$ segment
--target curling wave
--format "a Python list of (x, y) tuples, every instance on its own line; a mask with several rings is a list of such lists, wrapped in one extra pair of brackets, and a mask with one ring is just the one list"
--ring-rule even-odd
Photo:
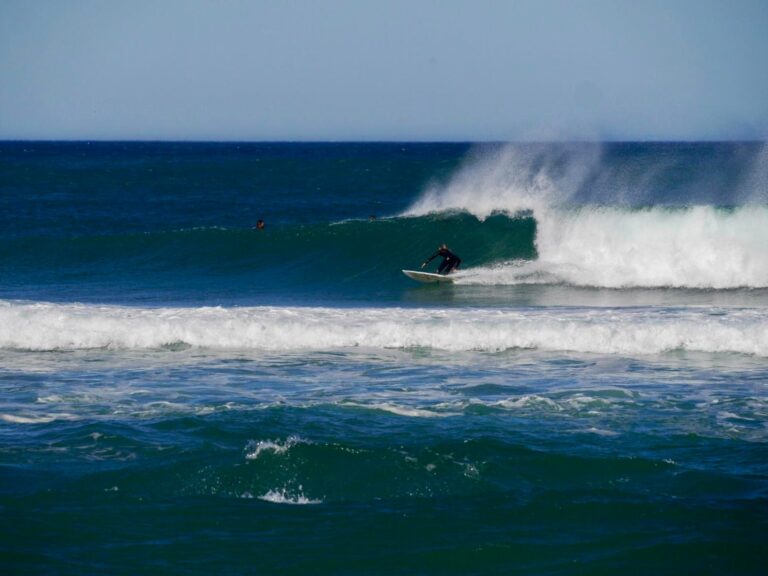
[[(613, 174), (603, 161), (600, 146), (553, 149), (549, 147), (531, 148), (507, 147), (473, 157), (447, 184), (431, 186), (403, 215), (414, 217), (444, 212), (470, 213), (482, 221), (498, 213), (513, 216), (530, 213), (536, 221), (535, 260), (500, 261), (474, 269), (461, 283), (496, 284), (552, 283), (613, 288), (642, 287), (674, 287), (719, 289), (768, 287), (768, 206), (761, 202), (766, 193), (756, 178), (745, 178), (751, 183), (749, 196), (742, 188), (732, 191), (721, 206), (697, 200), (696, 191), (665, 195), (650, 184), (660, 167), (645, 167), (632, 176)], [(673, 182), (667, 173), (663, 182)]]

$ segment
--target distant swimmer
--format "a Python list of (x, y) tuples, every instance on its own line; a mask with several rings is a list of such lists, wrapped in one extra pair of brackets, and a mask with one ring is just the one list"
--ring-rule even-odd
[(265, 228), (265, 224), (263, 220), (264, 219), (259, 219), (256, 224), (255, 227), (255, 228), (259, 230), (263, 230)]
[(461, 263), (461, 259), (455, 254), (449, 250), (446, 244), (442, 244), (438, 249), (438, 251), (422, 263), (421, 268), (425, 268), (429, 262), (440, 255), (443, 259), (438, 268), (438, 274), (448, 274), (458, 269)]

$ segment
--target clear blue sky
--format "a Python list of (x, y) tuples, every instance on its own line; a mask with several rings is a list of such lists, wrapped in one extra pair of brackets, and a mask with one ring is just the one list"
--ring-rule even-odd
[(171, 0), (0, 0), (0, 139), (397, 140), (658, 139), (762, 139), (768, 137), (768, 0), (508, 0), (504, 1), (398, 0), (231, 1)]

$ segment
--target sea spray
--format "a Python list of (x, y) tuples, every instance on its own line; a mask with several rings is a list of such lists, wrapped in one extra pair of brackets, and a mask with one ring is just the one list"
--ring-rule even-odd
[(537, 215), (555, 205), (563, 205), (576, 196), (584, 184), (600, 166), (601, 145), (564, 145), (556, 147), (544, 145), (531, 145), (524, 147), (508, 145), (476, 148), (467, 158), (460, 169), (445, 183), (432, 183), (402, 215), (409, 216), (418, 216), (447, 211), (468, 212), (482, 220), (497, 212), (513, 216), (519, 213), (531, 211)]

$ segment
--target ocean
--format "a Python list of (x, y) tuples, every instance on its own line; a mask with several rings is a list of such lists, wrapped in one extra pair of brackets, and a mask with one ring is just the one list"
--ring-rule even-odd
[[(768, 527), (768, 145), (761, 143), (574, 143), (552, 144), (0, 142), (0, 571), (5, 574), (765, 574)], [(463, 259), (452, 284), (420, 285), (400, 272), (417, 268), (444, 242)]]

